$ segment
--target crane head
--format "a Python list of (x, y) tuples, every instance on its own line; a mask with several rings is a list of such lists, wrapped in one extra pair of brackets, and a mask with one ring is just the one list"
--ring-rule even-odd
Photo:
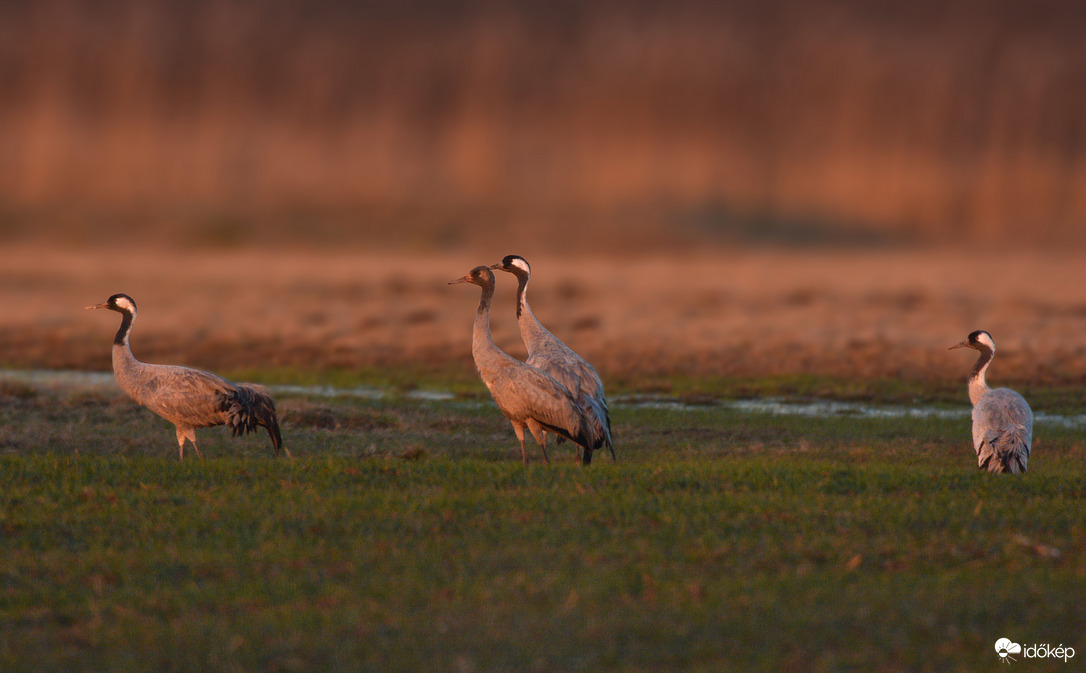
[(496, 282), (493, 274), (488, 266), (477, 266), (470, 273), (456, 280), (448, 282), (450, 284), (471, 283), (482, 287), (493, 286)]
[(507, 255), (498, 263), (490, 266), (490, 269), (501, 270), (509, 272), (519, 276), (521, 275), (530, 277), (531, 273), (531, 268), (528, 262), (522, 257), (518, 255)]
[(969, 334), (967, 338), (955, 345), (950, 347), (948, 350), (963, 348), (970, 348), (980, 351), (989, 350), (993, 352), (995, 351), (994, 341), (989, 333), (983, 330), (978, 330)]
[(134, 300), (126, 294), (119, 293), (113, 295), (105, 302), (96, 305), (86, 306), (85, 310), (94, 309), (108, 309), (123, 313), (130, 313), (134, 315), (137, 310)]

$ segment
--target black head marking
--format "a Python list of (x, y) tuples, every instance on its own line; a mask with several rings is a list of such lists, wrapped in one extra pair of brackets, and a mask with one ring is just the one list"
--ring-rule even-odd
[(490, 267), (492, 269), (498, 269), (512, 273), (521, 278), (527, 278), (531, 272), (531, 268), (528, 262), (522, 257), (518, 255), (506, 255), (501, 262)]
[(517, 255), (510, 255), (503, 259), (503, 264), (509, 267), (511, 267), (523, 273), (531, 274), (531, 267), (527, 260), (521, 256)]
[(969, 346), (983, 352), (994, 352), (995, 348), (994, 340), (990, 334), (984, 330), (978, 330), (971, 333), (968, 338)]
[(111, 296), (107, 301), (111, 308), (118, 310), (123, 310), (128, 307), (123, 304), (125, 299), (129, 305), (130, 304), (132, 309), (136, 309), (136, 303), (131, 297), (123, 293), (118, 293)]

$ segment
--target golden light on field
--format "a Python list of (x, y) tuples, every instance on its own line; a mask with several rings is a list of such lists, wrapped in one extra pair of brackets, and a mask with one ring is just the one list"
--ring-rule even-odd
[[(1006, 259), (1009, 272), (993, 277), (986, 293), (975, 290), (991, 265), (984, 259), (965, 264), (956, 253), (925, 252), (747, 252), (628, 258), (534, 256), (530, 299), (541, 321), (609, 376), (755, 376), (804, 373), (931, 380), (963, 380), (972, 363), (945, 349), (973, 329), (984, 328), (994, 335), (1001, 350), (992, 380), (1076, 381), (1086, 372), (1086, 347), (1078, 337), (1086, 328), (1086, 306), (1080, 290), (1086, 277), (1078, 254), (1011, 253)], [(118, 324), (113, 315), (86, 313), (81, 307), (122, 291), (131, 295), (141, 308), (131, 341), (134, 352), (145, 361), (179, 362), (213, 369), (320, 368), (470, 368), (471, 323), (479, 294), (446, 284), (478, 264), (499, 262), (502, 253), (443, 254), (219, 252), (188, 258), (159, 254), (136, 255), (120, 264), (111, 256), (18, 249), (0, 273), (0, 299), (5, 307), (0, 361), (17, 368), (110, 368), (109, 345)], [(525, 357), (514, 317), (515, 283), (500, 277), (491, 322), (496, 343), (516, 357)]]

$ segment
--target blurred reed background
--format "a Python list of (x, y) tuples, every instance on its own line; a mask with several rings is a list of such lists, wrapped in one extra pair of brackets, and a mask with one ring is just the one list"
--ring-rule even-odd
[(733, 243), (877, 245), (974, 241), (1064, 245), (1086, 243), (1086, 10), (1080, 1), (886, 0), (529, 1), (139, 0), (5, 0), (0, 3), (0, 241), (47, 241), (76, 246), (127, 239), (142, 244), (366, 246), (440, 250), (476, 246), (498, 229), (510, 246), (561, 249), (576, 235), (581, 251)]

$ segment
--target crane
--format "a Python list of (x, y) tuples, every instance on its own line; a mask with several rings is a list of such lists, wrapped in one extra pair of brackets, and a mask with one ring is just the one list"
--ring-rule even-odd
[(130, 348), (129, 337), (137, 312), (136, 302), (126, 294), (113, 294), (105, 303), (84, 307), (88, 309), (107, 309), (123, 314), (122, 323), (115, 337), (112, 350), (113, 371), (118, 384), (133, 400), (175, 425), (180, 457), (183, 461), (186, 440), (190, 442), (198, 457), (203, 458), (196, 442), (195, 429), (227, 424), (235, 436), (253, 431), (259, 425), (267, 430), (276, 454), (282, 449), (288, 458), (293, 458), (282, 442), (274, 400), (263, 386), (248, 383), (236, 384), (209, 372), (185, 367), (143, 363), (135, 358)]
[[(528, 352), (527, 363), (549, 374), (569, 389), (586, 412), (594, 415), (604, 431), (605, 442), (614, 461), (615, 457), (608, 406), (601, 378), (593, 366), (542, 325), (534, 314), (526, 298), (526, 289), (531, 276), (531, 268), (527, 260), (518, 255), (506, 255), (501, 262), (489, 267), (511, 273), (518, 279), (516, 315), (521, 336)], [(586, 463), (591, 460), (591, 456), (587, 456)]]
[(1026, 472), (1032, 442), (1033, 414), (1027, 402), (1019, 393), (1007, 388), (990, 389), (986, 382), (985, 373), (995, 354), (995, 342), (987, 331), (978, 330), (969, 334), (967, 338), (948, 349), (969, 348), (979, 351), (980, 355), (972, 369), (968, 381), (968, 391), (973, 408), (972, 417), (972, 434), (979, 467), (990, 472), (1018, 474)]

